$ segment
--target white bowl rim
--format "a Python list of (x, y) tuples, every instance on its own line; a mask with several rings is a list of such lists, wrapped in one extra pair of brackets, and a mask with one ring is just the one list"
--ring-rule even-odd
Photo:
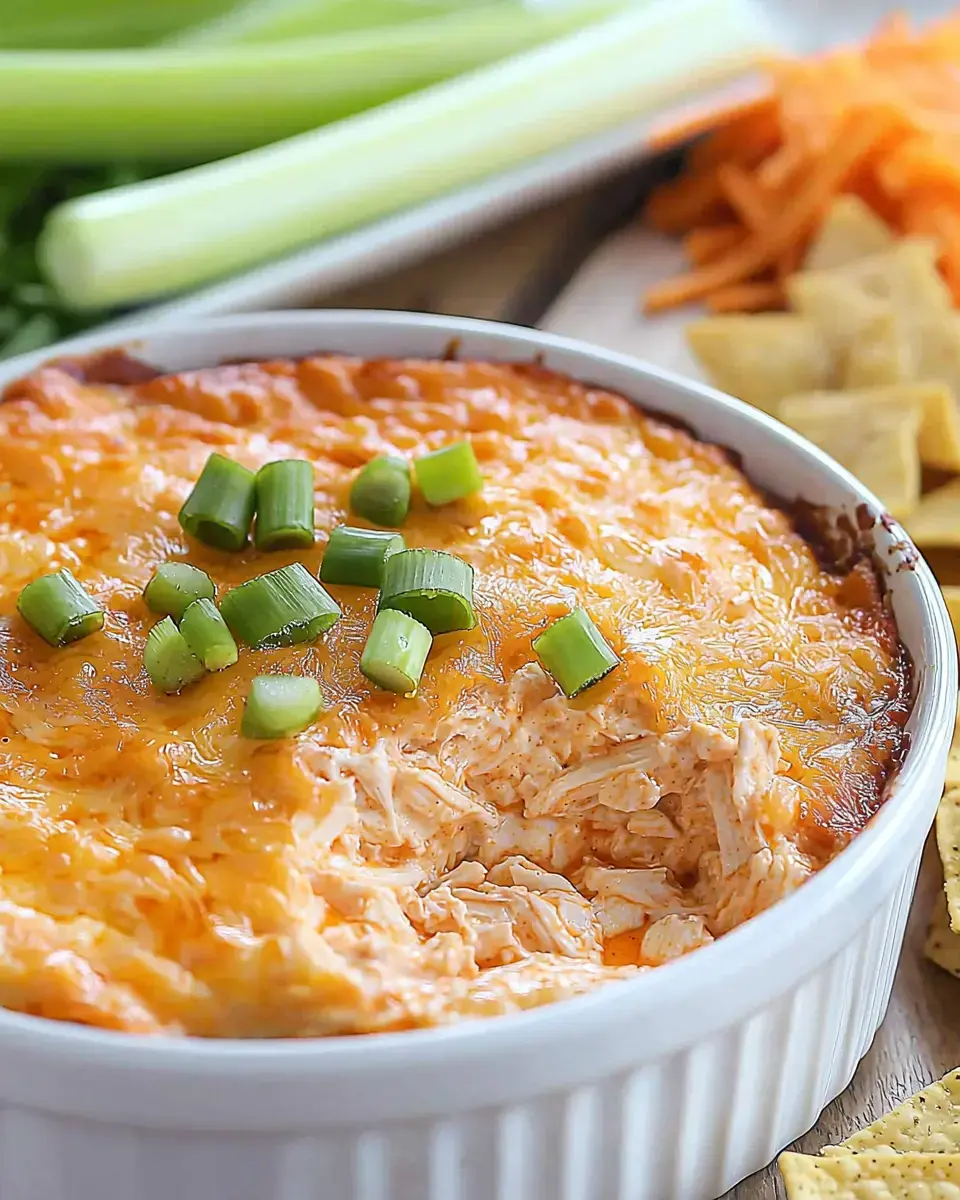
[[(953, 727), (957, 693), (956, 642), (946, 607), (933, 573), (921, 557), (910, 574), (935, 654), (923, 676), (911, 710), (917, 729), (885, 802), (851, 843), (802, 887), (700, 951), (631, 979), (604, 984), (582, 995), (515, 1014), (393, 1033), (306, 1039), (205, 1039), (108, 1031), (0, 1009), (0, 1047), (9, 1039), (42, 1060), (94, 1064), (124, 1072), (148, 1069), (170, 1074), (200, 1070), (206, 1075), (253, 1080), (281, 1068), (285, 1076), (335, 1079), (350, 1071), (365, 1073), (419, 1061), (458, 1063), (535, 1044), (553, 1048), (580, 1019), (602, 1020), (603, 1012), (628, 1002), (640, 1021), (643, 1008), (666, 1009), (699, 988), (713, 989), (763, 963), (780, 930), (817, 922), (849, 895), (910, 822), (909, 804), (926, 760), (943, 754)], [(316, 328), (318, 333), (360, 329), (442, 333), (452, 338), (467, 334), (502, 337), (505, 349), (529, 351), (531, 359), (550, 349), (582, 358), (586, 382), (591, 362), (628, 369), (635, 377), (711, 401), (784, 441), (875, 512), (881, 505), (856, 479), (816, 447), (768, 415), (714, 389), (630, 356), (605, 350), (582, 341), (494, 321), (393, 311), (328, 309), (239, 314), (180, 323), (150, 321), (117, 333), (92, 334), (0, 363), (0, 388), (49, 359), (120, 347), (135, 355), (151, 342), (240, 330)], [(894, 536), (907, 542), (906, 532), (894, 522)]]

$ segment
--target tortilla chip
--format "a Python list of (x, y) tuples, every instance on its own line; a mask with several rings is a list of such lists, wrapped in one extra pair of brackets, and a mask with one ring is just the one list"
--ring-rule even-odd
[[(928, 239), (903, 238), (887, 251), (862, 258), (832, 270), (804, 271), (788, 280), (787, 293), (793, 308), (813, 322), (836, 356), (845, 361), (857, 339), (868, 337), (870, 329), (892, 313), (914, 355), (913, 378), (931, 378), (953, 383), (953, 330), (957, 327), (950, 294), (936, 267), (937, 245)], [(947, 365), (952, 371), (948, 377), (942, 373)]]
[(941, 799), (936, 818), (936, 834), (938, 849), (944, 870), (945, 890), (951, 927), (955, 933), (960, 933), (960, 789), (952, 789), (947, 791)]
[(777, 1162), (791, 1200), (882, 1200), (956, 1200), (960, 1176), (960, 1154), (928, 1154), (920, 1153), (888, 1154), (852, 1153), (848, 1152), (829, 1157), (818, 1157), (792, 1153), (781, 1154)]
[(782, 404), (778, 413), (783, 416), (784, 404), (789, 415), (788, 422), (795, 430), (823, 449), (862, 481), (878, 498), (885, 509), (895, 517), (902, 518), (911, 513), (919, 503), (921, 477), (918, 441), (921, 418), (920, 405), (908, 407), (900, 411), (890, 407), (873, 405), (866, 409), (854, 400), (847, 404), (844, 396), (837, 403), (827, 405), (827, 411), (809, 404), (796, 404), (794, 398)]
[(958, 711), (955, 726), (953, 739), (948, 757), (946, 779), (946, 788), (960, 787), (960, 711)]
[(862, 258), (884, 251), (893, 245), (895, 237), (891, 230), (858, 196), (842, 195), (833, 202), (804, 260), (804, 269), (830, 269), (843, 266)]
[(856, 282), (867, 295), (891, 302), (907, 316), (916, 311), (937, 311), (948, 313), (954, 312), (951, 293), (936, 268), (940, 249), (932, 239), (905, 236), (884, 252), (857, 260), (836, 270), (836, 274)]
[(859, 328), (847, 350), (841, 385), (846, 389), (891, 385), (917, 378), (913, 340), (908, 334), (892, 304), (883, 311), (876, 312)]
[(828, 387), (833, 377), (833, 359), (813, 324), (799, 316), (786, 312), (752, 315), (727, 315), (701, 319), (686, 326), (686, 335), (691, 349), (715, 387), (771, 414), (783, 398), (796, 392)]
[(923, 411), (918, 444), (921, 460), (929, 466), (947, 470), (960, 471), (960, 410), (954, 393), (948, 385), (942, 382), (927, 382), (903, 385), (898, 388), (884, 389), (892, 395), (895, 391), (902, 397), (908, 394), (921, 400)]
[[(955, 977), (960, 978), (960, 936), (951, 930), (948, 914), (946, 896), (941, 892), (937, 897), (924, 948), (925, 957)], [(960, 1116), (953, 1119), (960, 1120)]]
[(941, 589), (955, 632), (960, 640), (960, 586), (954, 585), (942, 585)]
[(822, 1153), (828, 1157), (843, 1156), (853, 1151), (915, 1152), (952, 1154), (960, 1152), (960, 1069), (956, 1069), (904, 1101), (892, 1111), (853, 1135), (840, 1145), (825, 1147)]
[(855, 340), (875, 321), (891, 310), (890, 301), (867, 294), (857, 280), (846, 276), (839, 271), (804, 271), (789, 278), (786, 285), (788, 299), (793, 309), (812, 324), (838, 363), (845, 361)]
[(805, 413), (813, 413), (824, 420), (832, 416), (841, 421), (860, 421), (864, 427), (869, 427), (881, 412), (895, 416), (915, 407), (921, 414), (918, 442), (919, 457), (926, 465), (951, 470), (960, 470), (960, 410), (947, 386), (939, 383), (911, 383), (884, 387), (873, 387), (843, 391), (813, 392), (787, 398), (780, 404), (777, 415), (787, 424), (795, 427), (794, 420), (802, 420)]
[(960, 479), (956, 479), (924, 495), (906, 523), (908, 532), (918, 546), (943, 546), (960, 547)]

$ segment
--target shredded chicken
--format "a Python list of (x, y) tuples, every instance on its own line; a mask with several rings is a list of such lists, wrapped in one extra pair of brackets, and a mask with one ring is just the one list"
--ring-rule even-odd
[[(725, 453), (607, 393), (529, 365), (326, 357), (234, 364), (154, 378), (140, 367), (121, 383), (86, 382), (81, 361), (42, 369), (10, 388), (0, 411), (0, 1004), (31, 1013), (120, 1029), (210, 1036), (285, 1037), (385, 1031), (520, 1010), (630, 977), (705, 946), (802, 885), (874, 812), (900, 748), (910, 692), (894, 626), (868, 569), (842, 579), (824, 569), (784, 511), (768, 503)], [(316, 577), (330, 529), (346, 520), (355, 469), (384, 452), (411, 457), (469, 436), (484, 475), (483, 491), (452, 505), (413, 504), (402, 529), (407, 545), (448, 550), (474, 567), (476, 626), (435, 639), (416, 695), (400, 697), (374, 687), (359, 668), (377, 602), (371, 588), (334, 588), (342, 617), (313, 644), (241, 652), (238, 663), (168, 697), (152, 687), (143, 669), (143, 644), (155, 619), (141, 597), (159, 562), (187, 560), (212, 575), (218, 595), (272, 568), (258, 548), (227, 555), (185, 537), (176, 516), (213, 449), (254, 470), (273, 459), (305, 459), (313, 465), (318, 539), (295, 556)], [(17, 612), (17, 593), (31, 578), (67, 566), (106, 614), (103, 631), (60, 649), (45, 648)], [(534, 638), (575, 604), (583, 605), (620, 660), (605, 681), (568, 700), (536, 659)], [(277, 671), (318, 678), (327, 703), (309, 730), (264, 743), (241, 736), (241, 714), (253, 676)]]

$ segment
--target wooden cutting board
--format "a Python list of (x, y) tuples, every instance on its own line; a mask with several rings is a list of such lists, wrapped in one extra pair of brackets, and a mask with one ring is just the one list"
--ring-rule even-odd
[[(624, 217), (650, 182), (637, 174), (586, 195), (569, 198), (393, 277), (325, 301), (326, 306), (401, 308), (505, 320), (534, 325), (644, 358), (687, 374), (697, 371), (682, 342), (683, 317), (647, 321), (640, 315), (637, 300), (645, 281), (662, 277), (680, 266), (678, 249)], [(873, 1045), (847, 1091), (825, 1110), (815, 1127), (792, 1147), (808, 1153), (839, 1141), (899, 1103), (904, 1098), (960, 1064), (960, 982), (922, 959), (927, 920), (942, 879), (932, 839), (926, 852), (890, 1008)], [(785, 1196), (779, 1174), (772, 1165), (734, 1188), (723, 1200), (772, 1200)]]

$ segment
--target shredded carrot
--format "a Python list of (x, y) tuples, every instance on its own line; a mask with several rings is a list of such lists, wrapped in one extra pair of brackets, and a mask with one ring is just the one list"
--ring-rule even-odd
[(659, 148), (697, 137), (687, 156), (685, 173), (652, 193), (645, 218), (660, 231), (682, 237), (691, 272), (653, 287), (645, 298), (645, 310), (653, 312), (703, 298), (716, 311), (750, 310), (756, 303), (778, 303), (774, 294), (788, 276), (801, 268), (806, 249), (838, 193), (855, 193), (885, 221), (901, 232), (924, 232), (936, 237), (941, 247), (940, 268), (960, 306), (960, 9), (950, 16), (916, 30), (902, 13), (887, 17), (867, 43), (806, 59), (777, 59), (764, 64), (771, 90), (708, 114), (701, 110), (656, 134), (650, 143)]
[(758, 231), (766, 227), (770, 219), (773, 197), (756, 183), (755, 177), (738, 166), (730, 164), (718, 167), (718, 180), (723, 196), (748, 231)]
[(790, 276), (797, 272), (801, 267), (803, 258), (807, 248), (807, 240), (795, 242), (786, 248), (777, 261), (775, 271), (778, 284), (782, 286)]
[(698, 106), (692, 114), (671, 122), (665, 126), (652, 130), (647, 139), (647, 147), (655, 152), (660, 152), (729, 124), (741, 118), (770, 111), (773, 106), (773, 98), (769, 93), (732, 102), (720, 108)]
[(741, 241), (744, 235), (741, 226), (732, 223), (694, 227), (682, 240), (685, 253), (690, 262), (697, 265), (711, 261)]
[(734, 162), (746, 167), (756, 167), (775, 151), (780, 143), (779, 115), (771, 99), (762, 109), (735, 119), (709, 136), (694, 142), (687, 154), (687, 165), (692, 170), (706, 170), (715, 167), (724, 162)]
[(724, 199), (716, 171), (712, 170), (701, 175), (686, 175), (663, 185), (651, 196), (645, 211), (646, 220), (662, 233), (677, 234), (695, 225), (703, 224), (719, 214), (724, 209)]
[(764, 311), (783, 307), (785, 298), (783, 288), (778, 281), (757, 281), (734, 285), (713, 291), (707, 298), (707, 308), (714, 313), (749, 312)]
[(770, 268), (792, 244), (808, 236), (825, 209), (830, 197), (838, 193), (853, 170), (889, 132), (893, 116), (887, 108), (860, 111), (852, 110), (835, 132), (832, 144), (824, 155), (813, 163), (809, 172), (792, 196), (774, 210), (764, 228), (750, 233), (743, 243), (715, 261), (685, 275), (651, 288), (644, 299), (646, 312), (655, 312), (707, 297), (712, 291), (745, 281), (761, 271)]
[(940, 251), (938, 265), (956, 304), (960, 305), (960, 211), (954, 195), (932, 192), (928, 195), (915, 195), (908, 200), (903, 209), (903, 224), (905, 232), (933, 238), (938, 244)]
[(806, 152), (798, 142), (783, 142), (759, 164), (756, 174), (757, 181), (765, 188), (780, 189), (794, 177), (806, 160)]

